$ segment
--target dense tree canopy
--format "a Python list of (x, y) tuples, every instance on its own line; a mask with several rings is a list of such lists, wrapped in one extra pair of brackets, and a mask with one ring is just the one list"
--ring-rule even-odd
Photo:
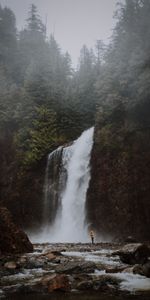
[(9, 136), (10, 142), (16, 150), (16, 156), (19, 164), (30, 167), (39, 161), (55, 148), (61, 144), (68, 142), (75, 138), (85, 129), (93, 125), (95, 121), (95, 113), (101, 120), (105, 107), (108, 114), (115, 108), (128, 111), (129, 116), (135, 119), (139, 126), (149, 126), (150, 90), (150, 21), (150, 2), (145, 0), (126, 0), (125, 5), (121, 3), (116, 13), (116, 24), (110, 44), (106, 47), (101, 40), (96, 41), (95, 49), (88, 49), (86, 45), (82, 47), (77, 71), (72, 70), (71, 59), (68, 53), (63, 53), (54, 36), (46, 37), (46, 28), (39, 15), (35, 5), (31, 5), (25, 27), (21, 32), (17, 33), (14, 13), (8, 8), (0, 8), (0, 125), (1, 139)]
[(121, 4), (116, 14), (117, 22), (112, 38), (112, 40), (105, 54), (105, 62), (103, 69), (96, 82), (96, 88), (98, 95), (98, 97), (104, 105), (112, 106), (121, 101), (125, 106), (129, 114), (136, 119), (137, 123), (141, 123), (137, 126), (149, 126), (149, 113), (150, 103), (149, 99), (150, 67), (149, 63), (150, 55), (150, 26), (149, 28), (150, 20), (150, 5), (149, 1), (130, 0), (126, 0), (125, 4)]

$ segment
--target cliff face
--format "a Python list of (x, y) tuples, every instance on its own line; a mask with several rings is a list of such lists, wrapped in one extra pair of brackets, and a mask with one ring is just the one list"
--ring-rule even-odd
[[(43, 189), (45, 173), (46, 164), (46, 160), (44, 160), (39, 163), (35, 167), (28, 170), (22, 171), (17, 165), (16, 157), (12, 155), (12, 156), (9, 162), (6, 161), (6, 157), (8, 157), (7, 153), (4, 153), (1, 165), (0, 176), (0, 205), (8, 208), (12, 214), (17, 224), (24, 228), (36, 228), (40, 225), (42, 220), (43, 200)], [(10, 155), (13, 153), (10, 151)]]
[(20, 253), (31, 252), (33, 251), (33, 247), (27, 236), (13, 221), (12, 217), (10, 213), (6, 208), (2, 207), (0, 207), (0, 254), (9, 254)]
[(87, 220), (100, 236), (106, 239), (125, 239), (129, 236), (142, 240), (150, 239), (150, 234), (149, 230), (150, 226), (150, 128), (138, 128), (136, 124), (130, 121), (124, 116), (120, 117), (120, 120), (113, 122), (112, 115), (111, 118), (103, 118), (103, 122), (98, 118), (95, 129), (94, 144), (91, 160), (91, 179), (89, 189), (87, 195)]

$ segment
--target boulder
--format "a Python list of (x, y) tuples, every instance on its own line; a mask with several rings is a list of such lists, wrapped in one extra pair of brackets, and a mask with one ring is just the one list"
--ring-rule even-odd
[(74, 261), (72, 262), (68, 262), (62, 265), (60, 265), (55, 269), (57, 273), (65, 273), (70, 274), (87, 273), (93, 273), (96, 268), (96, 266), (94, 262), (84, 262), (78, 261)]
[(4, 265), (5, 268), (8, 269), (16, 269), (17, 267), (17, 266), (16, 262), (12, 261), (8, 262), (7, 261)]
[(10, 213), (7, 209), (8, 208), (0, 207), (0, 253), (3, 254), (12, 254), (19, 253), (32, 252), (33, 250), (33, 246), (29, 240), (27, 236), (23, 231), (22, 229), (17, 226), (14, 222)]
[(70, 291), (71, 287), (70, 286), (69, 279), (67, 275), (59, 274), (54, 274), (50, 275), (47, 275), (43, 277), (41, 282), (44, 287), (49, 291), (47, 292), (59, 291), (57, 290), (62, 291), (66, 292), (69, 291)]
[(103, 291), (109, 291), (111, 288), (111, 290), (117, 287), (120, 282), (121, 281), (116, 278), (112, 277), (109, 275), (102, 275), (96, 278), (90, 278), (86, 280), (83, 280), (77, 284), (77, 289), (80, 290), (86, 290)]
[(145, 263), (142, 267), (143, 275), (150, 278), (150, 261), (146, 262), (148, 263)]
[(144, 276), (150, 278), (150, 261), (146, 262), (145, 264), (141, 265), (135, 265), (133, 269), (133, 273), (135, 274), (139, 274)]
[(119, 255), (120, 259), (123, 263), (134, 265), (135, 264), (143, 264), (147, 262), (150, 255), (150, 249), (147, 245), (143, 244), (128, 244), (123, 247), (123, 248), (118, 251), (114, 252), (113, 255)]
[(140, 265), (136, 264), (133, 268), (133, 272), (134, 274), (145, 275), (143, 274), (142, 265)]
[(56, 259), (56, 255), (53, 255), (55, 254), (48, 252), (50, 253), (45, 254), (45, 255), (48, 260), (48, 261), (52, 261), (52, 260)]

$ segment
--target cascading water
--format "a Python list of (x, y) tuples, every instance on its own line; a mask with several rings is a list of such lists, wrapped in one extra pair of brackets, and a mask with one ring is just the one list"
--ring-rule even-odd
[[(70, 146), (58, 149), (49, 155), (48, 164), (46, 171), (44, 213), (44, 226), (42, 234), (37, 240), (43, 242), (45, 241), (50, 242), (83, 242), (90, 241), (87, 232), (87, 227), (85, 223), (85, 209), (86, 195), (90, 178), (90, 159), (93, 142), (93, 136), (94, 128), (90, 128), (82, 133), (82, 135)], [(48, 175), (55, 171), (57, 174), (56, 179), (54, 174)], [(54, 160), (57, 156), (59, 163)], [(60, 162), (60, 156), (61, 158), (61, 165)]]
[[(47, 226), (49, 229), (49, 224), (53, 222), (55, 219), (57, 211), (57, 207), (58, 208), (60, 203), (59, 202), (62, 189), (61, 186), (62, 186), (62, 182), (60, 176), (60, 169), (62, 158), (63, 147), (60, 147), (56, 149), (56, 150), (49, 154), (48, 159), (46, 170), (45, 178), (44, 191), (44, 202), (43, 219), (45, 227)], [(61, 175), (62, 179), (64, 178)], [(64, 180), (65, 182), (65, 177)]]
[(50, 233), (52, 241), (67, 242), (79, 242), (87, 240), (87, 233), (85, 223), (85, 206), (86, 194), (89, 183), (90, 177), (90, 167), (89, 169), (90, 156), (93, 143), (93, 127), (83, 133), (74, 143), (68, 150), (66, 148), (63, 154), (63, 160), (66, 160), (66, 154), (68, 157), (68, 151), (71, 152), (70, 158), (67, 164), (67, 181), (65, 189), (62, 198), (62, 208), (61, 213), (58, 214), (54, 226), (51, 228)]

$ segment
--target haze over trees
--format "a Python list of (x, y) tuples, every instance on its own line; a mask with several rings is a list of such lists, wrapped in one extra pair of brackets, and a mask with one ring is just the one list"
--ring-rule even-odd
[(149, 112), (150, 108), (150, 24), (150, 2), (146, 0), (126, 0), (124, 4), (119, 5), (116, 15), (117, 21), (110, 44), (106, 47), (99, 39), (96, 43), (95, 49), (88, 49), (85, 44), (81, 50), (78, 68), (75, 72), (72, 67), (70, 55), (62, 51), (54, 36), (47, 37), (45, 27), (35, 5), (31, 6), (25, 28), (19, 32), (16, 27), (15, 15), (9, 8), (0, 6), (0, 132), (1, 164), (1, 201), (6, 194), (6, 186), (11, 190), (14, 183), (24, 174), (38, 167), (42, 160), (46, 158), (47, 154), (59, 146), (73, 140), (85, 129), (94, 125), (96, 116), (97, 122), (102, 122), (105, 116), (109, 123), (111, 118), (118, 124), (122, 121), (122, 116), (126, 114), (132, 119), (136, 121), (136, 127), (148, 128), (150, 124)]

